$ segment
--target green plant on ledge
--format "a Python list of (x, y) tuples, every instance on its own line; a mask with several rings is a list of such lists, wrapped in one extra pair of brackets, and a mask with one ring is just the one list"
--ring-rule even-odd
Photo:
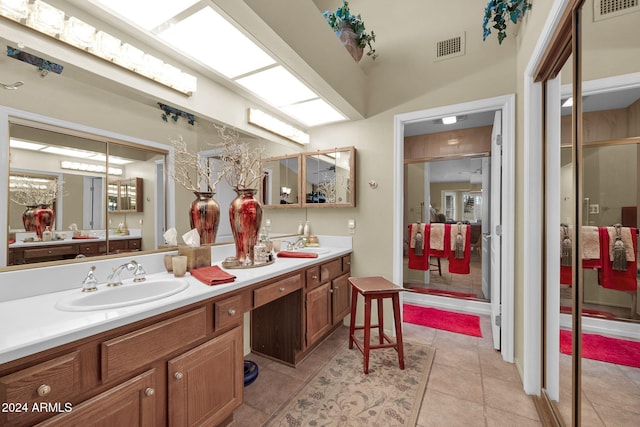
[(365, 26), (360, 14), (356, 15), (351, 14), (349, 7), (348, 1), (343, 0), (342, 5), (334, 11), (327, 10), (322, 14), (330, 26), (336, 33), (340, 34), (344, 26), (347, 25), (356, 33), (356, 41), (360, 49), (368, 48), (367, 55), (371, 57), (374, 61), (378, 55), (372, 44), (375, 40), (375, 31), (367, 32)]
[(531, 0), (491, 0), (486, 4), (483, 25), (483, 42), (491, 33), (491, 27), (498, 31), (497, 37), (500, 45), (507, 36), (506, 29), (509, 20), (516, 24), (522, 19), (527, 11), (531, 9)]

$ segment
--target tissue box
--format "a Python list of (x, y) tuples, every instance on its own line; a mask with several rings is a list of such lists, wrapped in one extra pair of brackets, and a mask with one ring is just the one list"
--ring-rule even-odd
[(178, 249), (179, 255), (187, 256), (187, 271), (198, 268), (209, 266), (211, 265), (211, 247), (209, 246), (194, 247), (186, 246), (179, 246)]

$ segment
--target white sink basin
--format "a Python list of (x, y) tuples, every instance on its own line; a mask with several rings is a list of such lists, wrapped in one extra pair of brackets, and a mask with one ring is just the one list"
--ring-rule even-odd
[(319, 255), (322, 254), (329, 253), (331, 249), (319, 247), (303, 247), (305, 248), (296, 249), (295, 251), (301, 252), (314, 253)]
[(120, 286), (116, 287), (99, 286), (97, 291), (85, 293), (78, 289), (77, 293), (66, 296), (56, 303), (56, 308), (63, 311), (89, 311), (109, 309), (139, 304), (148, 302), (168, 297), (183, 291), (190, 285), (185, 279), (175, 279), (153, 280), (148, 280), (140, 283), (128, 282)]

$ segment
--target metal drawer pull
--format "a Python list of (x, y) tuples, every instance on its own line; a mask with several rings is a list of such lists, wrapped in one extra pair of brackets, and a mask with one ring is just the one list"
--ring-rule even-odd
[(154, 389), (149, 387), (145, 389), (145, 392), (144, 392), (147, 397), (153, 396), (155, 394), (155, 390)]
[(174, 374), (174, 378), (177, 380), (181, 380), (183, 378), (183, 374), (181, 372), (177, 372)]
[(284, 287), (280, 287), (279, 290), (280, 292), (284, 292), (285, 290), (285, 288)]
[(234, 316), (236, 313), (235, 309), (229, 309), (228, 311), (228, 315), (230, 316)]
[(44, 397), (50, 394), (51, 390), (52, 390), (50, 386), (45, 384), (38, 386), (37, 392), (39, 396)]
[(318, 278), (318, 276), (317, 275), (313, 275), (312, 278), (312, 279), (317, 280)]

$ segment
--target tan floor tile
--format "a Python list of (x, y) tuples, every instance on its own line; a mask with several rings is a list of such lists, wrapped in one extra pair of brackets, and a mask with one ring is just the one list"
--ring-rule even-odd
[(244, 388), (244, 393), (245, 401), (252, 407), (269, 414), (273, 414), (281, 404), (287, 400), (301, 385), (302, 381), (291, 376), (283, 374), (272, 369), (261, 369), (257, 378), (254, 383)]
[(480, 363), (477, 349), (474, 348), (468, 349), (469, 348), (444, 346), (436, 345), (437, 350), (433, 365), (444, 365), (458, 368), (458, 369), (480, 373)]
[(498, 351), (491, 349), (480, 348), (478, 352), (481, 368), (482, 376), (490, 377), (507, 381), (512, 381), (521, 384), (521, 380), (516, 367), (515, 364), (507, 362), (502, 359), (502, 354)]
[(607, 377), (604, 375), (596, 375), (598, 376), (584, 374), (582, 377), (582, 389), (584, 394), (590, 402), (594, 403), (603, 404), (615, 408), (640, 414), (640, 388), (624, 375), (613, 377)]
[(252, 427), (259, 426), (263, 424), (269, 419), (269, 415), (259, 410), (248, 405), (243, 405), (234, 411), (234, 421), (228, 426), (233, 427)]
[(532, 398), (523, 392), (522, 385), (516, 382), (506, 381), (488, 377), (483, 377), (483, 387), (486, 406), (502, 410), (506, 412), (513, 413), (535, 420), (539, 419)]
[(427, 389), (436, 391), (456, 397), (461, 400), (474, 402), (480, 404), (484, 403), (482, 384), (482, 378), (480, 374), (469, 371), (443, 365), (443, 366), (432, 367)]
[(486, 417), (487, 427), (538, 427), (542, 425), (538, 420), (534, 420), (508, 412), (503, 411), (495, 408), (487, 407), (486, 410)]
[(421, 427), (443, 426), (452, 427), (485, 427), (484, 410), (483, 405), (471, 402), (465, 402), (462, 405), (458, 398), (436, 391), (427, 389), (419, 415), (417, 425)]
[[(605, 405), (594, 403), (593, 406), (595, 410), (604, 423), (605, 426), (618, 427), (636, 427), (640, 425), (640, 414), (623, 410)], [(588, 424), (583, 423), (586, 427)]]

